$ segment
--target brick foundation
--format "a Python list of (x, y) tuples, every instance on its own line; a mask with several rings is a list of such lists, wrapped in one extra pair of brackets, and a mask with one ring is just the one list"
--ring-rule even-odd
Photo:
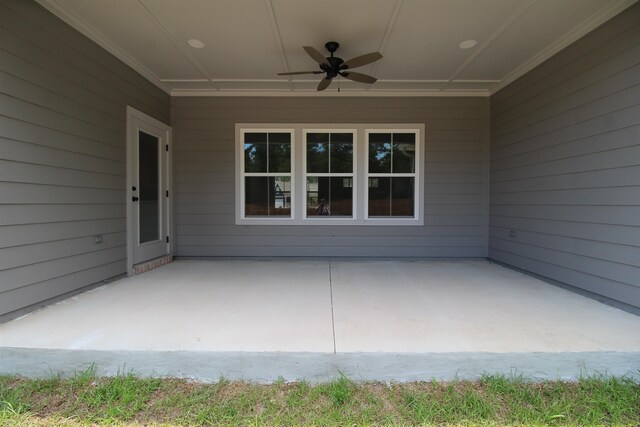
[(166, 255), (143, 263), (138, 264), (133, 267), (135, 275), (143, 273), (158, 267), (166, 264), (172, 261), (173, 257), (170, 255)]

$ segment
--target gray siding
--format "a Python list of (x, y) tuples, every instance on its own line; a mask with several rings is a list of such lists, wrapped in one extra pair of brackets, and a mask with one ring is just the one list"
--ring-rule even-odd
[[(32, 1), (2, 0), (0, 4), (0, 316), (126, 272), (125, 152), (126, 144), (126, 106), (130, 105), (165, 122), (169, 123), (170, 97), (108, 53)], [(104, 243), (96, 245), (91, 237), (96, 234), (104, 235)]]
[[(310, 256), (409, 257), (486, 257), (488, 212), (488, 156), (489, 100), (485, 98), (319, 98), (293, 97), (283, 98), (261, 97), (249, 98), (227, 97), (193, 98), (177, 97), (172, 99), (172, 121), (174, 140), (174, 184), (176, 192), (177, 256)], [(424, 123), (426, 128), (425, 185), (425, 226), (263, 226), (235, 225), (234, 123)]]
[(640, 3), (632, 7), (493, 96), (491, 102), (491, 196), (489, 254), (491, 258), (640, 308)]

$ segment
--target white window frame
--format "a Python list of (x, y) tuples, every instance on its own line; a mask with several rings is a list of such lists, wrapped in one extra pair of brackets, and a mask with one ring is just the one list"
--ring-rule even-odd
[[(418, 172), (422, 165), (422, 154), (419, 145), (420, 129), (372, 129), (370, 128), (365, 131), (365, 156), (366, 162), (365, 166), (366, 170), (365, 175), (365, 192), (364, 215), (368, 221), (377, 220), (386, 222), (403, 219), (410, 220), (414, 220), (422, 216), (419, 210), (421, 206), (421, 193), (417, 190), (421, 187), (418, 181), (421, 174)], [(415, 169), (413, 173), (371, 173), (369, 170), (369, 135), (373, 133), (388, 133), (392, 134), (405, 133), (410, 133), (415, 134), (416, 147), (415, 154)], [(368, 207), (369, 205), (369, 178), (393, 178), (395, 177), (410, 177), (414, 178), (414, 217), (409, 217), (391, 216), (385, 217), (381, 216), (377, 217), (369, 217)]]
[[(236, 174), (236, 201), (240, 203), (239, 210), (236, 202), (236, 224), (239, 222), (246, 224), (289, 224), (295, 217), (296, 202), (295, 163), (295, 131), (289, 127), (285, 128), (275, 127), (270, 126), (267, 128), (244, 128), (240, 129), (239, 140), (237, 144), (238, 151), (236, 155), (236, 170), (240, 171), (239, 178)], [(245, 133), (289, 133), (291, 136), (291, 156), (290, 154), (291, 167), (289, 173), (279, 172), (267, 172), (247, 173), (244, 169), (244, 137)], [(291, 188), (291, 213), (290, 217), (276, 216), (245, 216), (245, 177), (253, 177), (289, 176)], [(240, 218), (237, 217), (240, 213)]]
[[(236, 225), (360, 225), (417, 226), (424, 225), (424, 172), (425, 128), (424, 124), (328, 124), (321, 123), (303, 124), (267, 124), (237, 123), (235, 127), (236, 165), (235, 171)], [(306, 217), (306, 132), (354, 132), (353, 204), (354, 202), (353, 218), (337, 217)], [(367, 218), (368, 198), (368, 133), (396, 133), (412, 131), (416, 133), (416, 143), (414, 213), (414, 217), (379, 217)], [(245, 132), (290, 132), (292, 136), (291, 157), (291, 217), (245, 217), (244, 166), (244, 136)], [(319, 175), (311, 172), (311, 176)]]
[[(356, 219), (357, 209), (357, 151), (358, 141), (357, 136), (358, 134), (356, 129), (332, 129), (326, 128), (310, 129), (304, 128), (302, 132), (303, 164), (302, 163), (303, 178), (302, 185), (304, 189), (303, 193), (304, 199), (303, 204), (304, 208), (302, 211), (304, 220), (315, 222), (326, 222), (332, 224), (344, 220), (351, 222)], [(350, 133), (353, 134), (352, 173), (307, 173), (307, 133)], [(311, 216), (307, 216), (307, 179), (309, 176), (314, 177), (350, 177), (352, 180), (352, 217)]]

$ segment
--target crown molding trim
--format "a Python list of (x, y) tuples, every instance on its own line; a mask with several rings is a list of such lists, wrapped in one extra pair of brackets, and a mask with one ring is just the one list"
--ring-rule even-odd
[(489, 89), (491, 95), (504, 88), (562, 50), (578, 40), (601, 25), (637, 2), (639, 0), (620, 0), (611, 3), (584, 21), (579, 25), (549, 46), (538, 53), (516, 69), (509, 73), (496, 84)]
[(93, 41), (137, 72), (153, 84), (168, 94), (172, 94), (170, 86), (161, 81), (161, 79), (133, 57), (128, 54), (76, 14), (58, 0), (35, 0), (42, 6), (69, 25)]
[(400, 91), (344, 90), (340, 92), (334, 91), (328, 91), (318, 92), (314, 90), (282, 91), (277, 91), (267, 90), (263, 91), (251, 90), (244, 91), (236, 90), (224, 91), (226, 90), (187, 90), (182, 89), (171, 91), (171, 97), (490, 97), (489, 90), (467, 91), (422, 91), (418, 90), (414, 91)]

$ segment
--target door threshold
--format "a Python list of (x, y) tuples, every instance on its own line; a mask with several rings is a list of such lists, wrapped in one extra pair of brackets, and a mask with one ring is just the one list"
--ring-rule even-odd
[(160, 257), (149, 260), (142, 263), (137, 264), (133, 266), (133, 274), (136, 275), (143, 273), (166, 264), (173, 260), (173, 255), (165, 255)]

